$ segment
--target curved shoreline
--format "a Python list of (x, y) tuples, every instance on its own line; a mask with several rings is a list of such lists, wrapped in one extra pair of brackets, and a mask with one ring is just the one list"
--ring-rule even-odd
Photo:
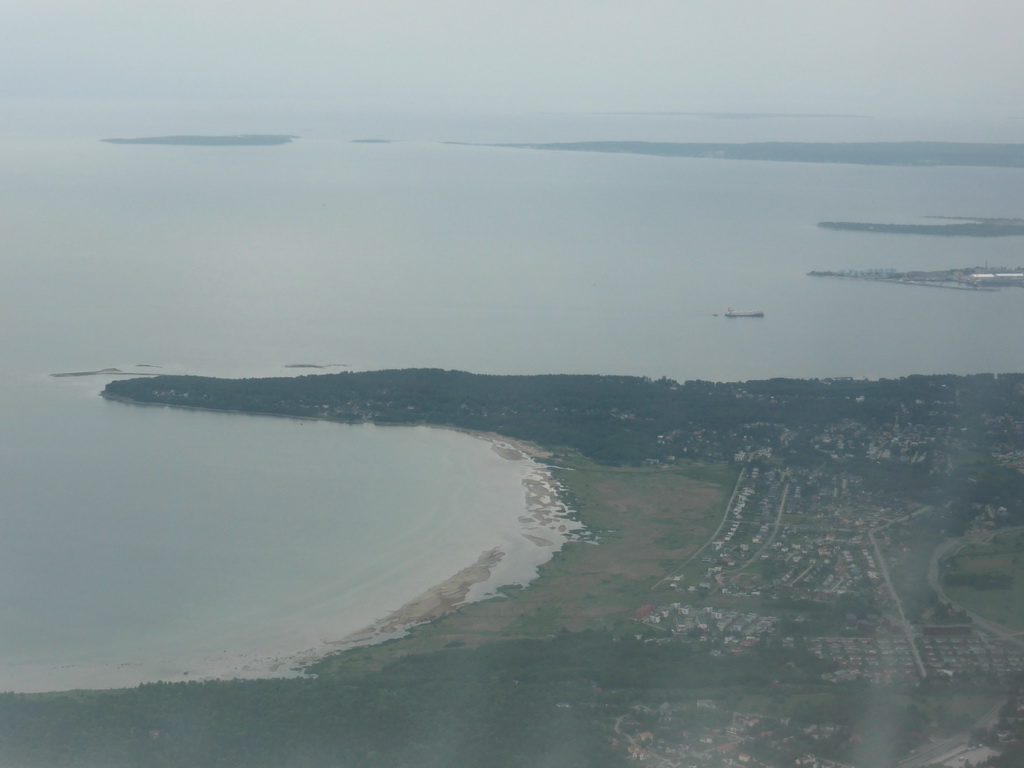
[[(439, 584), (435, 585), (401, 607), (369, 625), (327, 645), (335, 647), (331, 653), (356, 647), (374, 644), (403, 636), (416, 626), (439, 619), (464, 605), (491, 597), (500, 585), (492, 585), (485, 593), (474, 596), (470, 593), (476, 585), (485, 584), (491, 580), (494, 570), (508, 555), (498, 546), (482, 553), (475, 562)], [(549, 470), (538, 463), (534, 471), (524, 479), (526, 513), (518, 518), (523, 538), (540, 548), (551, 548), (552, 553), (569, 541), (581, 526), (570, 522), (565, 516), (569, 508), (558, 499), (558, 488)], [(471, 436), (490, 441), (494, 451), (507, 460), (524, 460), (527, 455), (503, 439), (499, 441), (484, 433)]]
[[(315, 416), (221, 408), (213, 408), (172, 403), (147, 402), (101, 391), (98, 395), (104, 399), (125, 404), (149, 407), (162, 407), (194, 411), (268, 417), (351, 425), (365, 424), (383, 428), (392, 427), (424, 427), (458, 432), (493, 442), (507, 444), (530, 458), (538, 459), (549, 458), (551, 453), (532, 443), (496, 433), (448, 425), (419, 422), (388, 422), (380, 423), (370, 420), (344, 420)], [(162, 374), (151, 374), (157, 376)]]
[(494, 567), (503, 560), (506, 554), (496, 547), (482, 553), (475, 563), (464, 568), (444, 581), (430, 588), (395, 611), (365, 627), (350, 633), (340, 640), (328, 641), (327, 646), (335, 646), (337, 651), (378, 642), (400, 636), (413, 627), (442, 617), (464, 603), (467, 595), (474, 585), (489, 580)]
[[(494, 596), (499, 588), (515, 582), (494, 583), (494, 570), (510, 556), (500, 545), (481, 553), (475, 561), (369, 624), (342, 637), (323, 640), (315, 647), (256, 661), (250, 658), (245, 665), (206, 671), (190, 679), (230, 679), (236, 677), (270, 677), (302, 672), (303, 668), (324, 658), (353, 648), (375, 644), (405, 636), (417, 626), (437, 620), (467, 604)], [(395, 423), (377, 424), (371, 421), (348, 422), (322, 418), (159, 403), (148, 403), (100, 392), (104, 399), (135, 405), (160, 406), (190, 410), (261, 416), (352, 425), (366, 424), (381, 427), (424, 427), (456, 432), (490, 443), (491, 450), (506, 461), (527, 461), (533, 465), (522, 481), (524, 492), (523, 512), (518, 518), (520, 534), (526, 541), (553, 554), (574, 537), (582, 525), (567, 518), (569, 509), (559, 498), (560, 489), (549, 468), (534, 460), (551, 457), (550, 453), (533, 444), (494, 433), (443, 425), (416, 423)]]

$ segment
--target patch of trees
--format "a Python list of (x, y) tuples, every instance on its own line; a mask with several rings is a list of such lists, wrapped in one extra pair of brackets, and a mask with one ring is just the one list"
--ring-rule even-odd
[(942, 574), (942, 582), (944, 587), (967, 587), (982, 591), (995, 590), (1006, 590), (1011, 588), (1013, 581), (1013, 574), (998, 572), (985, 572), (967, 573), (953, 572)]

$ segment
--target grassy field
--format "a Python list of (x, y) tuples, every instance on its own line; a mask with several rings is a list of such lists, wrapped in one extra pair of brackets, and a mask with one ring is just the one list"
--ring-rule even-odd
[(957, 552), (951, 560), (955, 565), (955, 572), (964, 575), (985, 574), (1008, 576), (1013, 579), (1008, 589), (979, 589), (968, 586), (944, 586), (947, 596), (968, 610), (1011, 629), (1024, 631), (1024, 533), (1014, 532), (994, 537), (988, 542), (970, 545)]
[[(541, 569), (540, 576), (524, 589), (507, 589), (504, 596), (466, 606), (434, 622), (417, 628), (408, 637), (378, 645), (350, 650), (324, 660), (312, 670), (322, 674), (377, 667), (396, 656), (426, 652), (457, 645), (475, 646), (485, 641), (506, 638), (546, 638), (565, 630), (601, 629), (630, 632), (635, 610), (658, 597), (651, 589), (709, 539), (720, 521), (737, 473), (726, 465), (665, 468), (620, 468), (575, 461), (554, 472), (567, 491), (565, 496), (598, 542), (570, 542)], [(677, 600), (679, 592), (659, 589), (658, 595), (670, 594)]]

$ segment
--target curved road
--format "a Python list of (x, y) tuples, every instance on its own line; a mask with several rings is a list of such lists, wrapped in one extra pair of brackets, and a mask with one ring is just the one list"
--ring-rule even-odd
[(998, 623), (974, 613), (948, 597), (942, 588), (938, 565), (940, 560), (949, 554), (953, 554), (969, 544), (984, 543), (999, 535), (1024, 531), (1024, 526), (1017, 526), (988, 532), (980, 536), (970, 537), (965, 536), (950, 540), (938, 546), (933, 552), (929, 563), (928, 582), (940, 600), (946, 602), (967, 614), (978, 627), (1000, 639), (1013, 643), (1024, 648), (1024, 641), (1019, 634)]
[(652, 591), (656, 589), (676, 575), (682, 572), (682, 570), (718, 538), (728, 519), (729, 513), (732, 510), (734, 502), (746, 473), (747, 469), (745, 465), (741, 470), (734, 485), (733, 491), (727, 504), (721, 520), (716, 530), (706, 542), (673, 571), (653, 585)]

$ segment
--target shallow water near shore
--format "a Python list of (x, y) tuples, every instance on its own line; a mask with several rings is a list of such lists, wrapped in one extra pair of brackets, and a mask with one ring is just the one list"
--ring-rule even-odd
[[(0, 689), (30, 690), (127, 685), (143, 681), (284, 672), (307, 650), (374, 625), (497, 547), (505, 553), (488, 580), (469, 588), (470, 599), (503, 582), (525, 580), (553, 548), (534, 541), (522, 481), (534, 468), (499, 456), (487, 442), (444, 430), (360, 427), (125, 405), (99, 399), (103, 376), (51, 378), (50, 373), (103, 370), (242, 376), (299, 375), (320, 364), (335, 370), (428, 366), (492, 373), (609, 373), (710, 380), (1024, 370), (1024, 349), (1013, 330), (1024, 324), (1024, 292), (970, 293), (807, 278), (807, 270), (1019, 265), (1020, 239), (934, 238), (828, 232), (814, 226), (820, 220), (915, 221), (926, 215), (1022, 216), (1024, 173), (1018, 169), (877, 167), (733, 162), (508, 150), (438, 142), (865, 140), (1013, 141), (1020, 125), (923, 124), (862, 120), (723, 120), (587, 115), (449, 116), (353, 115), (338, 111), (168, 105), (145, 109), (19, 104), (0, 143), (6, 243), (0, 292), (2, 510), (0, 521)], [(100, 137), (189, 133), (300, 133), (296, 143), (278, 147), (194, 148), (109, 145)], [(763, 319), (725, 319), (729, 307), (766, 312)], [(394, 144), (353, 144), (352, 138), (398, 138)]]
[[(22, 401), (21, 431), (53, 430), (45, 464), (36, 456), (7, 457), (24, 495), (7, 506), (0, 546), (0, 599), (6, 610), (0, 628), (0, 688), (26, 691), (128, 685), (149, 680), (209, 679), (289, 673), (300, 662), (333, 649), (330, 645), (398, 608), (432, 584), (444, 581), (492, 547), (502, 552), (490, 588), (482, 578), (474, 596), (482, 595), (496, 583), (526, 582), (549, 553), (522, 535), (532, 532), (559, 539), (539, 521), (521, 522), (528, 499), (524, 482), (538, 476), (538, 464), (501, 457), (490, 442), (452, 431), (423, 428), (385, 428), (124, 405), (93, 398), (83, 402), (45, 381)], [(66, 429), (64, 419), (76, 420), (75, 430)]]

